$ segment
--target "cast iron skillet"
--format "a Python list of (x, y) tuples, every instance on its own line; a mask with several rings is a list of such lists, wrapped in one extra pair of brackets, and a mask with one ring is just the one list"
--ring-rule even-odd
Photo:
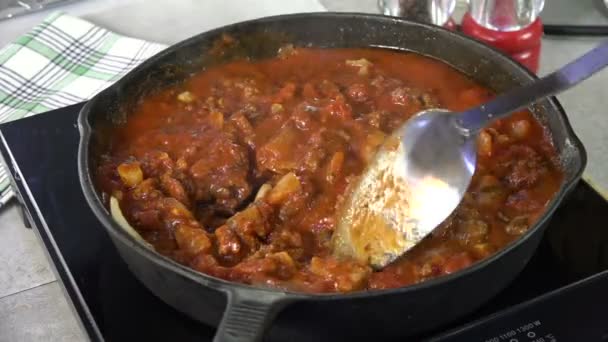
[[(249, 341), (261, 339), (266, 329), (275, 320), (267, 335), (270, 340), (363, 340), (373, 338), (401, 338), (439, 327), (473, 311), (500, 291), (521, 271), (535, 250), (551, 215), (578, 180), (586, 163), (586, 152), (571, 127), (562, 108), (554, 98), (540, 102), (531, 110), (544, 126), (550, 129), (565, 172), (565, 179), (557, 195), (550, 203), (545, 213), (528, 232), (493, 256), (456, 273), (399, 289), (344, 294), (312, 295), (260, 288), (229, 282), (196, 272), (148, 249), (122, 230), (111, 218), (93, 182), (96, 159), (108, 146), (108, 136), (114, 127), (125, 122), (134, 103), (144, 95), (179, 82), (205, 67), (242, 57), (261, 58), (274, 56), (278, 48), (288, 42), (296, 46), (333, 47), (376, 47), (412, 51), (442, 60), (496, 91), (501, 91), (536, 78), (521, 66), (495, 50), (458, 34), (436, 27), (395, 18), (362, 14), (315, 13), (279, 16), (239, 23), (203, 33), (171, 47), (145, 62), (115, 84), (92, 99), (80, 112), (79, 123), (81, 134), (78, 159), (80, 181), (86, 198), (92, 210), (108, 232), (117, 249), (132, 271), (151, 291), (174, 308), (201, 322), (219, 327), (215, 341)], [(212, 53), (211, 46), (225, 33), (232, 35), (240, 43), (220, 55)]]

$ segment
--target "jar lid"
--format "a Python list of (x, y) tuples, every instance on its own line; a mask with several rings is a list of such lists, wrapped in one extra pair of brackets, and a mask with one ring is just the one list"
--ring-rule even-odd
[(416, 21), (430, 23), (441, 26), (445, 25), (450, 19), (454, 12), (457, 0), (378, 0), (378, 6), (380, 10), (384, 15), (397, 16)]
[(486, 28), (501, 31), (517, 31), (522, 29), (533, 23), (539, 16), (544, 6), (544, 0), (469, 0), (469, 12), (472, 18), (480, 25)]

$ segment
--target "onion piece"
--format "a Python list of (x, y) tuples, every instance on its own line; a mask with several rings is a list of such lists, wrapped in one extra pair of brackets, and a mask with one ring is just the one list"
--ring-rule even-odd
[(264, 183), (259, 189), (255, 197), (254, 201), (260, 200), (264, 198), (269, 192), (272, 188), (272, 187), (270, 184), (266, 183)]
[(142, 237), (128, 222), (124, 216), (120, 207), (119, 202), (113, 195), (110, 199), (110, 211), (112, 217), (119, 226), (136, 240), (142, 243), (146, 247), (150, 249), (154, 250), (153, 246), (142, 238)]

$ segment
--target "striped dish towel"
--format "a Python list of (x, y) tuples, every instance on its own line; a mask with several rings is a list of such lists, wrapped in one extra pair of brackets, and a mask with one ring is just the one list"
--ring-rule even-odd
[[(33, 29), (10, 44), (0, 50), (0, 123), (18, 119), (87, 100), (113, 83), (138, 64), (165, 48), (163, 45), (118, 35), (84, 20), (61, 13), (54, 13)], [(4, 167), (0, 165), (0, 207), (9, 200), (12, 195), (7, 174)]]

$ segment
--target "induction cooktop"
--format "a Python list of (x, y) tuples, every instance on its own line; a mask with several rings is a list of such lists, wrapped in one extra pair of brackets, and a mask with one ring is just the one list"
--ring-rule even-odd
[[(24, 220), (37, 234), (46, 250), (78, 318), (92, 341), (211, 341), (215, 328), (194, 321), (176, 311), (149, 292), (130, 272), (117, 253), (108, 236), (85, 202), (78, 180), (76, 158), (79, 135), (76, 120), (82, 104), (78, 104), (0, 126), (0, 152), (9, 169), (14, 189), (24, 213)], [(503, 292), (470, 316), (422, 336), (404, 336), (401, 341), (534, 342), (577, 341), (608, 341), (608, 218), (608, 203), (587, 184), (582, 181), (555, 214), (536, 253), (521, 274)], [(297, 341), (304, 340), (295, 333), (288, 336), (279, 336), (270, 331), (266, 339)]]

